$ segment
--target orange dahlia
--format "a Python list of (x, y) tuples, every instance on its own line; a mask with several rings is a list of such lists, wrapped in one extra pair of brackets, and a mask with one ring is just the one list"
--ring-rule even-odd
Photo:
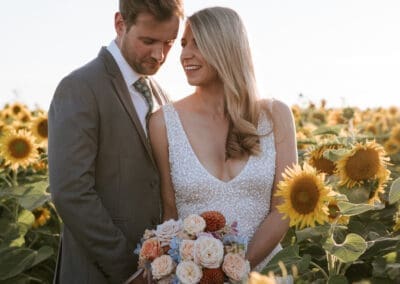
[(200, 216), (205, 220), (206, 224), (206, 226), (205, 231), (209, 232), (213, 232), (217, 231), (221, 229), (225, 226), (226, 222), (224, 215), (217, 211), (205, 211), (207, 212), (203, 212)]

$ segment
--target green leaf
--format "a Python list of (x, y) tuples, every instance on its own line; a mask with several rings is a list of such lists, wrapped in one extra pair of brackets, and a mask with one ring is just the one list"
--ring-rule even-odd
[(342, 201), (340, 201), (337, 203), (340, 210), (341, 214), (349, 216), (359, 215), (360, 214), (368, 211), (374, 209), (374, 206), (367, 204), (358, 204)]
[(48, 182), (44, 181), (40, 181), (35, 183), (23, 186), (16, 187), (14, 191), (15, 196), (17, 199), (20, 205), (26, 209), (31, 211), (36, 208), (39, 207), (49, 200), (50, 200), (50, 195), (46, 191), (48, 186)]
[(325, 243), (323, 244), (323, 248), (333, 255), (337, 257), (341, 261), (345, 263), (352, 262), (358, 259), (365, 251), (367, 247), (366, 241), (360, 236), (353, 233), (349, 233), (346, 237), (345, 241), (341, 244), (337, 244), (332, 237), (327, 239)]
[(34, 252), (31, 249), (15, 247), (9, 247), (0, 250), (0, 280), (5, 280), (9, 278), (13, 277), (21, 273), (34, 262), (35, 256)]
[(19, 215), (18, 218), (18, 223), (25, 225), (28, 227), (31, 227), (35, 220), (35, 218), (32, 212), (28, 210), (22, 210)]
[(32, 267), (42, 262), (51, 257), (54, 253), (54, 249), (48, 246), (43, 246), (36, 252), (35, 253), (35, 259), (31, 266)]
[(298, 245), (290, 246), (284, 248), (275, 255), (267, 265), (267, 266), (262, 269), (262, 273), (267, 275), (269, 271), (279, 272), (281, 274), (280, 268), (278, 264), (279, 260), (280, 261), (284, 262), (285, 265), (291, 267), (292, 264), (295, 265), (299, 262), (298, 261), (302, 259), (299, 254), (299, 248), (300, 247)]
[(304, 229), (296, 231), (296, 234), (297, 242), (301, 242), (308, 239), (318, 240), (324, 237), (327, 237), (330, 226), (328, 225), (319, 225), (321, 226), (309, 227), (308, 227)]
[(346, 196), (351, 203), (358, 203), (356, 204), (364, 203), (368, 202), (370, 193), (370, 191), (364, 187), (360, 186), (359, 187), (355, 187), (350, 189), (346, 187), (338, 187), (337, 190), (342, 194), (346, 195)]
[(19, 236), (10, 243), (10, 246), (21, 246), (25, 244), (25, 236), (28, 231), (31, 227), (35, 219), (35, 218), (31, 211), (26, 210), (24, 209), (19, 214), (17, 222), (19, 230)]
[(321, 135), (332, 134), (338, 136), (340, 132), (343, 127), (339, 125), (334, 125), (336, 126), (323, 126), (318, 128), (311, 133), (314, 135)]
[(28, 248), (10, 247), (6, 248), (0, 250), (0, 280), (5, 280), (16, 276), (27, 270), (51, 257), (54, 253), (53, 249), (48, 246), (42, 246), (38, 251), (32, 250)]
[(335, 162), (337, 161), (349, 152), (349, 150), (345, 149), (332, 149), (328, 150), (325, 150), (323, 156), (325, 158), (333, 162)]
[(391, 185), (389, 195), (389, 203), (392, 204), (400, 200), (400, 178), (395, 179)]
[(346, 277), (341, 275), (333, 275), (335, 276), (330, 276), (327, 283), (330, 284), (347, 284), (349, 283)]
[(0, 248), (4, 248), (9, 246), (12, 242), (20, 237), (20, 230), (18, 224), (14, 223), (10, 223), (9, 220), (5, 220), (4, 219), (0, 220), (0, 229), (1, 227), (0, 234)]

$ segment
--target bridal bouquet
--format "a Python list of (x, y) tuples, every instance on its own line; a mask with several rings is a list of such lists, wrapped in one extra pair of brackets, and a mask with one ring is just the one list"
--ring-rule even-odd
[(195, 214), (190, 215), (183, 220), (169, 220), (157, 226), (156, 230), (146, 230), (141, 242), (135, 251), (139, 256), (139, 268), (144, 268), (146, 274), (151, 273), (152, 279), (159, 283), (208, 283), (241, 282), (246, 279), (250, 271), (250, 264), (245, 258), (245, 253), (247, 246), (247, 240), (237, 234), (237, 222), (227, 226), (225, 217), (219, 211), (207, 211), (199, 215)]

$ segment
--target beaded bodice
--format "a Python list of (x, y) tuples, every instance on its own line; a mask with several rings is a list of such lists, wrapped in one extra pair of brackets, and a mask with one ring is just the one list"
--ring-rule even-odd
[(247, 162), (238, 175), (229, 181), (223, 181), (210, 174), (198, 159), (191, 145), (180, 120), (179, 115), (172, 104), (166, 104), (163, 108), (168, 140), (169, 158), (172, 182), (174, 189), (179, 218), (184, 218), (190, 214), (199, 214), (208, 210), (218, 210), (225, 216), (227, 223), (238, 222), (239, 234), (251, 239), (256, 230), (270, 210), (271, 191), (273, 183), (275, 170), (275, 152), (274, 137), (272, 129), (272, 123), (264, 113), (261, 114), (258, 125), (258, 134), (265, 134), (260, 140), (262, 153), (257, 156), (250, 156)]

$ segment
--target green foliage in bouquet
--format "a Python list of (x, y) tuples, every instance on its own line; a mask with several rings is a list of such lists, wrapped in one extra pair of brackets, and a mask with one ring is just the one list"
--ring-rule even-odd
[(400, 278), (400, 182), (399, 173), (400, 139), (399, 114), (395, 108), (387, 110), (370, 110), (362, 111), (350, 108), (330, 110), (324, 109), (324, 105), (318, 108), (312, 105), (307, 109), (294, 108), (293, 112), (296, 120), (298, 134), (299, 164), (287, 169), (279, 185), (277, 195), (282, 197), (282, 203), (278, 208), (285, 218), (289, 218), (291, 227), (283, 242), (284, 249), (276, 255), (263, 271), (265, 275), (270, 271), (280, 273), (279, 261), (283, 261), (288, 269), (291, 269), (296, 283), (351, 283), (361, 281), (365, 283), (393, 283)]
[(50, 200), (48, 190), (47, 157), (46, 153), (47, 139), (47, 115), (40, 111), (31, 112), (22, 104), (17, 103), (6, 106), (0, 113), (0, 283), (51, 283), (54, 273), (60, 228), (60, 220)]

